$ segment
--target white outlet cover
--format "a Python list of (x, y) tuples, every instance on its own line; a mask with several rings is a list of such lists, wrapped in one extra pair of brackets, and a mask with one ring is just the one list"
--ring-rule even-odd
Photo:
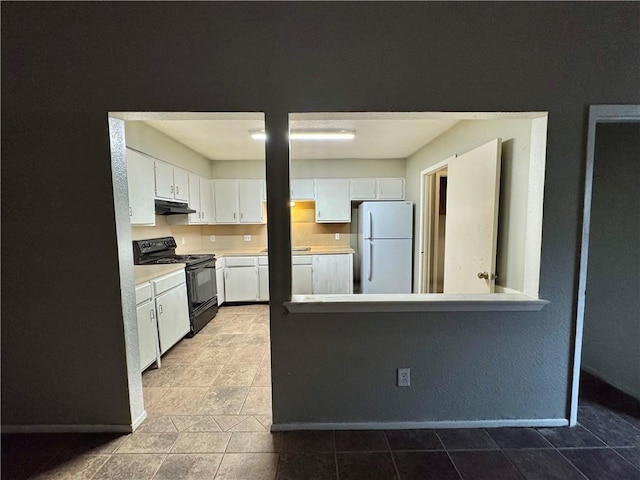
[(410, 368), (398, 368), (397, 373), (397, 385), (400, 387), (409, 387), (410, 385)]
[(185, 242), (185, 237), (181, 237), (181, 244), (184, 245), (185, 245), (186, 241)]
[(335, 240), (340, 240), (340, 233), (335, 233)]
[(215, 242), (216, 240), (216, 239), (215, 235), (210, 235), (210, 242)]
[(250, 235), (244, 235), (244, 241), (246, 242), (250, 242), (252, 238), (252, 236)]

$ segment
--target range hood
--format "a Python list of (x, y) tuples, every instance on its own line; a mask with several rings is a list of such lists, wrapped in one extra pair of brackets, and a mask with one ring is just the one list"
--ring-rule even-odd
[(187, 203), (176, 202), (161, 200), (155, 200), (155, 211), (156, 215), (178, 215), (196, 213), (196, 210), (190, 209)]

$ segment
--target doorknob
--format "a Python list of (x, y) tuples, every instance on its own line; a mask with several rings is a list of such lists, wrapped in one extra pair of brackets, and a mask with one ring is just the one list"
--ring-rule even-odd
[(493, 274), (489, 274), (488, 272), (478, 272), (477, 276), (478, 276), (479, 279), (489, 279), (493, 280), (498, 278), (498, 274), (497, 273)]

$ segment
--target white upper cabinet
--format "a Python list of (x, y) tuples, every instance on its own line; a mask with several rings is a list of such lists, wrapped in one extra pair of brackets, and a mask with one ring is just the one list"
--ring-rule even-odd
[(168, 200), (174, 200), (174, 189), (173, 166), (159, 161), (154, 161), (155, 177), (155, 197)]
[(189, 202), (189, 174), (187, 171), (160, 161), (154, 161), (155, 177), (155, 198), (185, 202)]
[(189, 202), (189, 173), (185, 170), (175, 167), (173, 168), (174, 180), (174, 199), (178, 201)]
[(377, 197), (377, 193), (376, 178), (362, 178), (358, 179), (350, 179), (350, 196), (351, 200), (375, 200)]
[(237, 223), (258, 224), (264, 223), (263, 205), (264, 193), (264, 184), (262, 180), (213, 180), (214, 215), (215, 221), (211, 223), (233, 224)]
[(153, 176), (154, 162), (152, 159), (133, 150), (126, 149), (127, 161), (127, 170), (129, 201), (129, 209), (130, 221), (132, 225), (155, 225), (154, 187)]
[(403, 200), (405, 195), (404, 190), (404, 178), (377, 178), (377, 199), (382, 200)]
[(212, 183), (210, 179), (200, 178), (200, 212), (201, 214), (200, 219), (200, 223), (207, 224), (212, 223)]
[(260, 180), (238, 180), (239, 214), (239, 219), (240, 223), (264, 223), (263, 208), (263, 182)]
[(213, 193), (215, 209), (215, 223), (239, 223), (238, 212), (238, 184), (236, 180), (216, 180), (213, 182), (214, 194)]
[(188, 204), (191, 209), (196, 210), (196, 213), (188, 214), (188, 224), (197, 224), (201, 223), (201, 206), (200, 183), (200, 177), (194, 174), (188, 174), (189, 186), (189, 195)]
[(315, 179), (291, 179), (291, 200), (315, 200)]
[(347, 223), (351, 221), (350, 183), (348, 179), (316, 179), (316, 194), (315, 217), (316, 223)]

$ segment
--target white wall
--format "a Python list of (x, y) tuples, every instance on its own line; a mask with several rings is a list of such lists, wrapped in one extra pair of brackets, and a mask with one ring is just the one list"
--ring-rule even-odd
[[(460, 122), (409, 157), (406, 164), (406, 199), (416, 203), (415, 216), (415, 224), (417, 229), (419, 224), (420, 174), (422, 170), (455, 154), (460, 155), (495, 138), (502, 138), (502, 161), (497, 261), (498, 285), (522, 291), (524, 283), (524, 261), (529, 167), (531, 136), (531, 120), (466, 120)], [(414, 290), (417, 290), (418, 279), (417, 274), (420, 257), (420, 247), (416, 240), (414, 255)], [(419, 237), (417, 230), (414, 238)]]
[(125, 124), (125, 138), (126, 146), (138, 150), (158, 159), (165, 161), (174, 165), (185, 169), (206, 178), (210, 178), (211, 172), (211, 161), (203, 156), (141, 121), (127, 121)]

